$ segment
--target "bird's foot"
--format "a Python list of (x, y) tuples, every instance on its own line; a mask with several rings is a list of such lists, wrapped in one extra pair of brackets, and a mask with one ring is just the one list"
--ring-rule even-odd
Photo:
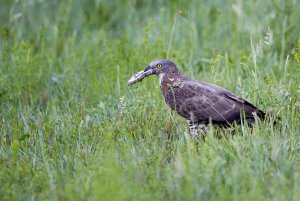
[[(205, 126), (204, 124), (194, 123), (188, 120), (189, 130), (189, 132), (192, 138), (197, 140), (198, 142), (199, 140), (199, 136), (204, 140), (205, 134), (206, 131)], [(200, 134), (201, 135), (199, 135), (198, 130), (199, 128)]]

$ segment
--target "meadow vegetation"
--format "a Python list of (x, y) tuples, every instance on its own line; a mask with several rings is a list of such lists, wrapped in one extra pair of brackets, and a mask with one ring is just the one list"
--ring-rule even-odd
[[(299, 200), (300, 194), (300, 32), (299, 20), (300, 5), (297, 0), (246, 1), (216, 0), (151, 1), (133, 0), (112, 1), (108, 0), (65, 0), (0, 0), (0, 200)], [(186, 122), (165, 105), (156, 76), (150, 77), (132, 87), (127, 87), (127, 80), (135, 73), (147, 66), (150, 61), (160, 58), (168, 58), (174, 61), (185, 74), (195, 79), (207, 81), (224, 87), (253, 103), (261, 109), (270, 113), (270, 119), (258, 122), (251, 129), (247, 125), (237, 126), (235, 134), (209, 126), (205, 141), (196, 146), (189, 136)], [(282, 118), (275, 127), (271, 119)]]

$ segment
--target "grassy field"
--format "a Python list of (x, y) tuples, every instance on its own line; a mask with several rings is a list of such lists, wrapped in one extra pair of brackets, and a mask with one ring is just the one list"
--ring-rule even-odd
[[(246, 1), (214, 0), (155, 1), (127, 0), (120, 1), (40, 0), (0, 0), (0, 200), (265, 200), (299, 200), (300, 192), (300, 32), (299, 20), (300, 5), (297, 0)], [(196, 146), (189, 136), (186, 121), (167, 108), (161, 95), (157, 78), (153, 76), (131, 87), (127, 87), (127, 80), (135, 73), (144, 69), (153, 59), (168, 58), (174, 61), (185, 75), (220, 85), (232, 91), (270, 113), (271, 120), (280, 116), (281, 120), (276, 127), (268, 120), (256, 123), (253, 128), (239, 126), (235, 134), (209, 126), (205, 141)]]

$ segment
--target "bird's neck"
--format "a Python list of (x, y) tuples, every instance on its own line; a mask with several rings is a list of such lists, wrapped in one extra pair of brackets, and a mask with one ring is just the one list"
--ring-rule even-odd
[(177, 69), (175, 70), (169, 71), (165, 73), (161, 73), (159, 76), (160, 86), (160, 88), (163, 94), (166, 95), (167, 91), (172, 87), (176, 87), (181, 85), (181, 83), (179, 83), (185, 79), (185, 78)]

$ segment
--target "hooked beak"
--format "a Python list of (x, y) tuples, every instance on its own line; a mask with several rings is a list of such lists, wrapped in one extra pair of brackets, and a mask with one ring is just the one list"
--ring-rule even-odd
[(149, 67), (151, 66), (147, 66), (144, 70), (145, 77), (146, 77), (155, 73), (154, 70)]
[(144, 70), (145, 73), (147, 71), (150, 70), (150, 66), (147, 66)]

